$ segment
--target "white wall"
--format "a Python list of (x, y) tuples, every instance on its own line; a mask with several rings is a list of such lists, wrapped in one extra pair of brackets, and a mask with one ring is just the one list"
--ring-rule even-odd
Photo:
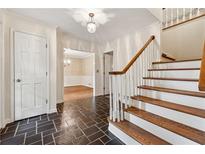
[(114, 70), (122, 70), (122, 69), (139, 49), (143, 48), (142, 47), (145, 43), (150, 37), (151, 35), (155, 35), (156, 39), (155, 40), (156, 43), (159, 47), (160, 41), (160, 24), (161, 23), (157, 22), (131, 33), (116, 39), (110, 42), (107, 42), (104, 46), (104, 51), (113, 51), (114, 60), (113, 63)]
[(48, 41), (49, 63), (49, 87), (50, 85), (49, 92), (49, 112), (56, 111), (56, 73), (57, 75), (56, 69), (56, 65), (57, 61), (56, 56), (56, 29), (55, 27), (51, 27), (36, 20), (13, 14), (9, 12), (5, 11), (4, 14), (4, 22), (3, 26), (4, 30), (4, 39), (5, 43), (4, 44), (5, 48), (4, 57), (5, 62), (4, 65), (5, 66), (3, 74), (5, 79), (4, 84), (5, 107), (4, 108), (5, 118), (5, 122), (10, 122), (14, 120), (14, 100), (12, 100), (14, 92), (12, 86), (13, 82), (12, 69), (12, 58), (13, 56), (11, 40), (12, 40), (12, 31), (20, 31), (42, 36), (46, 37), (47, 41)]
[(71, 62), (69, 65), (65, 66), (64, 67), (64, 76), (73, 76), (71, 75), (78, 76), (83, 75), (83, 59), (77, 58), (70, 58), (72, 57), (69, 58)]
[(205, 17), (195, 20), (191, 21), (166, 30), (162, 31), (161, 36), (161, 50), (166, 52), (173, 56), (177, 59), (188, 59), (201, 58), (202, 56), (203, 46), (205, 38)]
[(151, 14), (152, 12), (152, 15), (156, 17), (159, 21), (162, 21), (162, 8), (147, 8), (149, 12), (150, 11)]

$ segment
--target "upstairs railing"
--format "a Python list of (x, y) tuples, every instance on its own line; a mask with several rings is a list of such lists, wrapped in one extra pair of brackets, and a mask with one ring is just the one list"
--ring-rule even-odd
[(129, 106), (131, 106), (131, 96), (139, 94), (141, 92), (136, 87), (145, 84), (142, 77), (148, 76), (147, 71), (147, 70), (151, 65), (153, 61), (161, 60), (160, 59), (161, 54), (158, 46), (155, 40), (155, 36), (151, 36), (141, 49), (137, 52), (127, 65), (121, 71), (117, 71), (109, 72), (109, 76), (110, 102), (110, 120), (115, 121), (113, 122), (118, 121), (118, 122), (124, 120), (124, 109), (125, 109)]
[(199, 86), (199, 90), (201, 91), (205, 91), (205, 40), (204, 42), (203, 55), (201, 63), (200, 73)]
[(188, 22), (195, 19), (205, 16), (205, 9), (203, 8), (163, 8), (163, 13), (162, 29), (165, 30), (172, 27), (182, 24), (186, 22)]

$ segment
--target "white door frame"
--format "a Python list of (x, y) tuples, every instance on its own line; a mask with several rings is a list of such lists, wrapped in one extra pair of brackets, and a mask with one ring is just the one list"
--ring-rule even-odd
[(95, 63), (96, 59), (96, 55), (94, 52), (92, 56), (93, 56), (93, 96), (96, 96), (96, 88), (97, 90), (96, 85), (96, 61)]
[(105, 93), (105, 54), (107, 54), (112, 52), (113, 53), (113, 57), (112, 61), (114, 62), (114, 51), (112, 50), (110, 51), (105, 51), (103, 54), (103, 95), (108, 95), (106, 94)]
[(34, 33), (16, 30), (11, 28), (10, 31), (10, 56), (11, 54), (10, 58), (11, 74), (10, 78), (11, 86), (11, 117), (10, 122), (16, 121), (15, 120), (15, 81), (15, 76), (14, 63), (15, 65), (14, 58), (15, 53), (14, 48), (14, 36), (15, 32), (25, 33), (26, 34), (35, 36), (44, 38), (45, 40), (46, 38), (47, 46), (46, 52), (47, 64), (46, 68), (47, 74), (47, 84), (46, 88), (47, 92), (47, 97), (46, 95), (48, 102), (46, 109), (48, 114), (49, 112), (50, 101), (49, 98), (49, 77), (50, 79), (49, 72), (49, 45), (46, 36), (37, 34)]
[(3, 29), (3, 25), (0, 21), (0, 39), (1, 37), (0, 42), (0, 72), (1, 72), (0, 76), (1, 74), (0, 79), (0, 113), (1, 111), (0, 116), (0, 128), (3, 128), (5, 123), (4, 120), (4, 72), (3, 74), (4, 70), (4, 40)]
[[(96, 88), (97, 90), (96, 85), (96, 54), (94, 52), (90, 52), (85, 50), (80, 50), (69, 48), (69, 49), (78, 51), (83, 52), (85, 52), (91, 54), (93, 58), (93, 96), (96, 96)], [(63, 95), (64, 97), (64, 86), (65, 88), (64, 83), (64, 76), (65, 78), (64, 71), (64, 65), (62, 65), (63, 69), (63, 84), (62, 89)], [(63, 52), (63, 60), (64, 58), (64, 50)], [(65, 47), (64, 49), (66, 49)]]

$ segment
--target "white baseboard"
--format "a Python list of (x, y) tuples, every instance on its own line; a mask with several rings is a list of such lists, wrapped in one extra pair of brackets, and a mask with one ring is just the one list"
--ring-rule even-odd
[(93, 88), (93, 86), (84, 84), (81, 85), (83, 86), (87, 86), (85, 87)]
[(64, 102), (64, 99), (57, 99), (57, 104), (60, 103)]
[(52, 113), (57, 112), (56, 106), (55, 108), (51, 108), (48, 113)]
[(64, 85), (64, 88), (68, 87), (79, 86), (84, 86), (88, 87), (93, 88), (91, 85), (81, 84), (78, 84), (74, 85)]
[(3, 128), (4, 128), (7, 124), (12, 122), (11, 119), (7, 119), (3, 121), (2, 129)]

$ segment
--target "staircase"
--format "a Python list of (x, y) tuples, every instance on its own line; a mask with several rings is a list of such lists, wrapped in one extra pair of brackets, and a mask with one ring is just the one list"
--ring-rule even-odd
[[(145, 64), (140, 65), (144, 70), (137, 72), (136, 70), (139, 66), (130, 67), (139, 61), (142, 63), (143, 59), (139, 60), (140, 54), (132, 62), (127, 69), (128, 71), (124, 69), (121, 71), (110, 72), (110, 96), (110, 109), (109, 130), (126, 144), (160, 144), (158, 145), (167, 144), (205, 144), (205, 92), (199, 91), (198, 85), (201, 65), (201, 59), (183, 60), (179, 61), (157, 62), (153, 61), (159, 59), (159, 57), (149, 57)], [(152, 60), (150, 64), (148, 60)], [(150, 53), (152, 52), (148, 51), (146, 52)]]

